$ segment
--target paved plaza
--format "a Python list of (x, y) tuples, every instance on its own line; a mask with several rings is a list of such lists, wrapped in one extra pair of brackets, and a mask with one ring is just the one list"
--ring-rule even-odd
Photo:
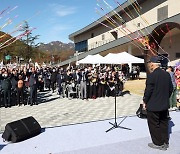
[[(38, 97), (40, 101), (39, 105), (29, 106), (30, 105), (22, 106), (14, 106), (10, 108), (3, 108), (5, 107), (0, 108), (0, 131), (2, 132), (4, 129), (6, 124), (10, 122), (24, 118), (30, 116), (32, 116), (38, 121), (42, 128), (47, 127), (53, 127), (66, 125), (73, 124), (88, 122), (102, 120), (114, 118), (114, 108), (115, 98), (111, 97), (100, 98), (94, 99), (84, 100), (73, 98), (74, 99), (62, 98), (59, 97), (56, 92), (54, 93), (48, 91), (40, 93)], [(142, 102), (142, 96), (137, 95), (133, 94), (124, 94), (126, 95), (117, 97), (117, 117), (125, 116), (134, 115), (138, 108), (140, 103)]]

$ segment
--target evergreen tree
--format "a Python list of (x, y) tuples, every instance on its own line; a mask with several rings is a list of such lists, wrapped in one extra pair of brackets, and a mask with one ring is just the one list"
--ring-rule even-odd
[(39, 43), (36, 43), (36, 40), (39, 39), (39, 35), (37, 35), (33, 36), (32, 33), (33, 32), (30, 32), (31, 29), (27, 21), (25, 21), (23, 27), (22, 25), (22, 29), (19, 31), (25, 32), (23, 33), (27, 33), (25, 37), (22, 37), (21, 41), (24, 42), (24, 46), (20, 48), (23, 50), (24, 54), (23, 53), (24, 57), (22, 57), (26, 60), (24, 61), (29, 61), (30, 57), (32, 60), (36, 54), (36, 52), (38, 52), (37, 46), (38, 48)]

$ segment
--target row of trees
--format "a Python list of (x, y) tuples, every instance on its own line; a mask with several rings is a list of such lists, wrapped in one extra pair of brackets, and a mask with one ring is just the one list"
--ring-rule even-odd
[[(7, 43), (8, 46), (4, 48), (0, 51), (0, 58), (4, 60), (6, 63), (5, 56), (10, 55), (11, 57), (11, 61), (13, 62), (17, 61), (18, 58), (20, 58), (27, 62), (30, 58), (34, 58), (37, 52), (39, 52), (37, 48), (38, 44), (35, 43), (39, 36), (38, 35), (34, 36), (33, 37), (32, 33), (27, 33), (27, 35), (26, 35), (20, 39), (10, 45), (9, 45), (11, 42), (12, 41), (7, 42)], [(28, 32), (30, 29), (29, 23), (25, 22), (24, 23), (21, 30), (18, 30), (22, 33)], [(5, 36), (1, 38), (0, 42), (3, 43), (12, 38), (13, 37), (7, 34)], [(5, 33), (1, 32), (0, 36), (5, 35), (3, 34)], [(12, 40), (13, 42), (13, 39)]]
[[(8, 61), (4, 58), (8, 55), (12, 56), (11, 57), (11, 62), (18, 62), (23, 59), (23, 62), (29, 62), (30, 59), (35, 62), (41, 62), (39, 63), (45, 62), (47, 63), (53, 60), (53, 62), (58, 62), (64, 60), (68, 58), (68, 56), (73, 54), (73, 52), (61, 52), (61, 56), (60, 53), (56, 53), (52, 58), (52, 53), (50, 52), (40, 51), (38, 47), (39, 47), (40, 43), (36, 43), (39, 38), (39, 35), (37, 35), (33, 36), (32, 32), (29, 33), (20, 39), (8, 46), (0, 50), (0, 60), (4, 60), (5, 64), (6, 63), (10, 62)], [(25, 21), (20, 31), (21, 33), (25, 33), (29, 31), (30, 29), (29, 23)], [(5, 35), (7, 36), (3, 37), (0, 39), (0, 43), (3, 43), (13, 37), (9, 35)], [(6, 33), (0, 32), (0, 36), (4, 35)]]

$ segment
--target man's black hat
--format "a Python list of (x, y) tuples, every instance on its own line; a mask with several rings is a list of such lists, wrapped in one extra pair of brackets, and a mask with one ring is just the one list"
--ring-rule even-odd
[(149, 61), (148, 62), (148, 63), (152, 62), (153, 63), (161, 63), (161, 58), (158, 56), (155, 56), (151, 57)]

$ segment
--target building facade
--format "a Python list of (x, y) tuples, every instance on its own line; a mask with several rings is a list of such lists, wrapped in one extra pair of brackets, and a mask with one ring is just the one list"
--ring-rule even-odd
[(74, 41), (76, 53), (82, 53), (65, 61), (60, 64), (62, 66), (76, 61), (85, 57), (90, 54), (96, 54), (98, 53), (104, 56), (109, 53), (117, 53), (125, 51), (135, 56), (147, 59), (155, 54), (160, 54), (168, 57), (170, 61), (180, 58), (180, 18), (180, 0), (129, 0), (124, 3), (120, 5), (114, 10), (110, 12), (96, 21), (85, 27), (69, 35), (70, 40)]

